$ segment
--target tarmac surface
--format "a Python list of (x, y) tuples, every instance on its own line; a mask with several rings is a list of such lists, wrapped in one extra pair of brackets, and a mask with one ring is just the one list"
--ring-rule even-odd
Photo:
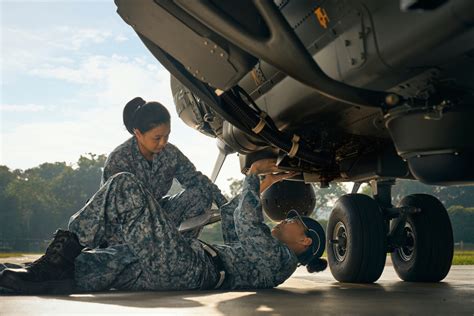
[(133, 315), (138, 314), (183, 315), (288, 315), (296, 316), (321, 315), (474, 315), (474, 266), (453, 266), (446, 279), (440, 283), (410, 283), (400, 281), (392, 267), (389, 263), (379, 281), (373, 284), (357, 284), (337, 283), (328, 269), (322, 273), (310, 274), (303, 268), (299, 268), (290, 279), (275, 289), (251, 291), (234, 291), (230, 292), (218, 291), (154, 292), (121, 292), (115, 291), (64, 296), (24, 296), (4, 295), (0, 296), (0, 315), (73, 315), (77, 314), (98, 315)]

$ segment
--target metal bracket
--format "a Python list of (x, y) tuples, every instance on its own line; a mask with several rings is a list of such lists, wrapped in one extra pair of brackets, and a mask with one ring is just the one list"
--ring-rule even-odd
[(406, 206), (401, 207), (393, 208), (387, 208), (385, 211), (393, 221), (391, 226), (390, 231), (387, 237), (388, 245), (388, 251), (391, 252), (396, 248), (403, 246), (406, 242), (406, 236), (404, 230), (408, 215), (417, 213), (421, 212), (421, 209), (414, 207)]

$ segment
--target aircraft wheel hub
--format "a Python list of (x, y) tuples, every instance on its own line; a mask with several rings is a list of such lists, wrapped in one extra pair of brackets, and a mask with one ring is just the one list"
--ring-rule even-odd
[(333, 241), (332, 246), (335, 257), (335, 259), (339, 262), (343, 262), (346, 256), (347, 250), (347, 230), (345, 226), (342, 222), (338, 222), (335, 227), (335, 228), (333, 232)]
[(407, 262), (411, 260), (413, 256), (415, 247), (415, 237), (411, 224), (407, 222), (404, 229), (405, 237), (405, 245), (397, 249), (400, 257), (403, 261)]

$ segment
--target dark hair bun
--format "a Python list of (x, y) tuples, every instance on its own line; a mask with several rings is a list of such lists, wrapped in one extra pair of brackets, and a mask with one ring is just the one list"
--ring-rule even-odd
[(123, 112), (123, 121), (127, 131), (133, 135), (133, 128), (134, 117), (138, 108), (146, 104), (146, 101), (140, 97), (135, 97), (135, 98), (129, 101), (125, 106)]
[(326, 259), (318, 258), (312, 258), (314, 259), (310, 260), (306, 266), (308, 272), (311, 273), (318, 272), (322, 271), (326, 269), (328, 264)]

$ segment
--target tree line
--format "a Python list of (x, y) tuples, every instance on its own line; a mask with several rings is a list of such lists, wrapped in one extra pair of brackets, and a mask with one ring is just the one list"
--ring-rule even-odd
[(99, 187), (102, 169), (106, 159), (105, 155), (88, 154), (80, 157), (76, 164), (72, 166), (62, 162), (44, 163), (36, 167), (25, 170), (11, 170), (6, 166), (0, 166), (0, 250), (33, 250), (43, 245), (31, 245), (35, 241), (48, 239), (58, 227), (66, 228), (70, 216), (80, 209)]
[[(58, 227), (66, 228), (70, 216), (82, 208), (88, 199), (98, 190), (103, 166), (106, 159), (105, 155), (89, 154), (81, 157), (73, 166), (62, 162), (44, 163), (36, 167), (24, 170), (11, 170), (6, 166), (0, 166), (0, 251), (31, 251), (44, 250), (44, 245)], [(454, 186), (450, 187), (428, 186), (415, 181), (402, 180), (397, 182), (393, 189), (394, 204), (406, 195), (414, 193), (425, 193), (437, 196), (447, 208), (453, 225), (455, 241), (463, 241), (467, 243), (474, 243), (474, 186)], [(326, 208), (346, 191), (341, 184), (334, 184), (328, 189), (320, 189), (316, 187), (316, 208)], [(205, 227), (201, 238), (211, 242), (218, 242), (222, 240), (219, 223)], [(230, 195), (234, 196), (240, 191), (242, 180), (232, 179), (230, 186)], [(369, 190), (365, 188), (362, 193), (370, 194)], [(171, 190), (179, 190), (175, 184)], [(314, 217), (318, 217), (317, 211)], [(325, 221), (321, 220), (324, 226)]]

